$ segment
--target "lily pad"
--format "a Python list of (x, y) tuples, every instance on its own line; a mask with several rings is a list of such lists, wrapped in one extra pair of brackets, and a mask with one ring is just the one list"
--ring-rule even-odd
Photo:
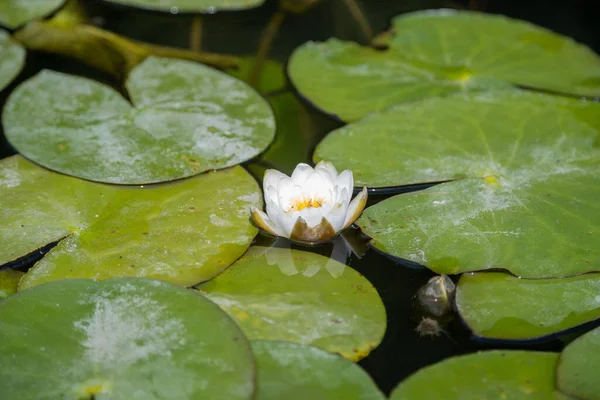
[(251, 345), (257, 362), (257, 391), (255, 395), (255, 400), (296, 400), (317, 399), (340, 400), (384, 400), (385, 396), (380, 391), (370, 377), (357, 365), (341, 357), (316, 348), (287, 342), (273, 341), (252, 341)]
[(25, 61), (26, 52), (22, 45), (11, 38), (11, 36), (4, 30), (0, 28), (0, 91), (1, 91), (12, 82), (22, 69)]
[(239, 329), (219, 308), (193, 291), (163, 282), (144, 279), (119, 278), (100, 282), (89, 280), (73, 280), (50, 283), (9, 297), (0, 303), (0, 384), (5, 398), (13, 400), (46, 399), (86, 399), (90, 398), (119, 400), (146, 399), (150, 400), (223, 398), (232, 399), (251, 399), (254, 389), (254, 360), (249, 344)]
[(359, 273), (332, 259), (304, 251), (276, 248), (252, 247), (242, 258), (213, 280), (195, 287), (225, 310), (238, 324), (250, 340), (280, 340), (315, 346), (355, 361), (364, 357), (381, 342), (386, 326), (385, 308), (374, 287)]
[(3, 0), (0, 3), (0, 25), (11, 29), (15, 29), (35, 18), (39, 18), (47, 16), (60, 7), (66, 0)]
[[(557, 383), (558, 387), (561, 391), (577, 398), (589, 400), (596, 400), (600, 399), (600, 383), (598, 380), (598, 372), (600, 368), (600, 327), (584, 335), (569, 344), (563, 351), (560, 356), (557, 372)], [(598, 291), (592, 295), (597, 296)]]
[[(372, 245), (388, 254), (420, 263), (440, 274), (451, 274), (502, 267), (518, 276), (529, 278), (560, 277), (600, 270), (600, 250), (597, 245), (600, 221), (596, 200), (600, 194), (600, 151), (598, 147), (600, 127), (600, 105), (518, 91), (493, 93), (462, 95), (396, 107), (345, 128), (345, 149), (363, 149), (359, 163), (335, 163), (341, 169), (351, 168), (359, 184), (370, 181), (364, 172), (365, 161), (370, 159), (369, 176), (374, 177), (379, 165), (382, 178), (377, 182), (430, 182), (457, 179), (422, 191), (392, 197), (367, 209), (357, 223), (367, 235), (373, 238)], [(378, 126), (407, 133), (378, 143)], [(371, 134), (369, 143), (354, 139), (368, 128)], [(370, 148), (378, 148), (377, 155), (373, 157)], [(393, 157), (389, 149), (393, 147), (397, 152)]]
[(436, 399), (453, 400), (470, 400), (491, 399), (530, 400), (536, 399), (543, 400), (564, 400), (569, 398), (556, 390), (554, 379), (558, 355), (554, 353), (523, 351), (486, 351), (463, 356), (450, 358), (438, 363), (420, 370), (402, 382), (392, 393), (390, 400)]
[(8, 269), (0, 270), (0, 299), (7, 297), (17, 291), (18, 284), (24, 273), (16, 270)]
[(64, 239), (33, 267), (21, 281), (20, 290), (52, 280), (78, 278), (104, 279), (119, 276), (147, 277), (169, 281), (184, 286), (189, 286), (213, 277), (242, 255), (258, 231), (249, 221), (249, 207), (261, 207), (260, 191), (254, 179), (241, 167), (203, 174), (196, 177), (172, 183), (147, 187), (127, 187), (96, 184), (51, 172), (30, 163), (18, 155), (0, 161), (0, 243), (0, 265), (13, 260), (57, 240)]
[(19, 86), (10, 96), (4, 110), (3, 123), (7, 139), (17, 150), (30, 159), (50, 169), (89, 180), (120, 184), (140, 184), (161, 182), (191, 176), (205, 171), (233, 166), (254, 157), (268, 147), (274, 136), (275, 126), (273, 114), (267, 102), (246, 84), (212, 68), (188, 61), (150, 57), (132, 70), (125, 83), (133, 106), (121, 95), (107, 86), (88, 79), (45, 70)]
[(596, 273), (569, 278), (555, 279), (537, 279), (533, 280), (521, 279), (504, 273), (484, 272), (484, 273), (462, 274), (457, 288), (456, 303), (459, 313), (464, 321), (476, 335), (487, 338), (515, 340), (533, 339), (563, 331), (600, 318), (600, 274)]
[(213, 13), (217, 11), (236, 10), (240, 10), (257, 7), (263, 4), (265, 0), (104, 0), (109, 2), (124, 5), (145, 9), (175, 13)]
[(600, 57), (584, 45), (535, 25), (503, 16), (464, 11), (430, 10), (399, 15), (394, 19), (391, 34), (384, 35), (378, 42), (388, 47), (384, 51), (334, 39), (323, 43), (307, 42), (295, 51), (288, 66), (289, 76), (299, 92), (321, 109), (346, 121), (356, 120), (373, 111), (381, 110), (401, 102), (458, 92), (479, 91), (515, 85), (587, 96), (600, 96)]

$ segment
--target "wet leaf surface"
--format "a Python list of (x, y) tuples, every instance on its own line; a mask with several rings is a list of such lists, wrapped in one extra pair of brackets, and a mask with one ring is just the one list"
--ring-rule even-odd
[(61, 6), (66, 0), (3, 0), (0, 3), (0, 25), (11, 29), (15, 29), (34, 18), (41, 18), (50, 14)]
[(188, 61), (150, 57), (133, 69), (125, 84), (134, 106), (113, 89), (92, 80), (45, 70), (21, 85), (12, 93), (4, 109), (3, 124), (8, 141), (22, 154), (45, 167), (74, 176), (95, 181), (122, 184), (140, 184), (162, 182), (190, 176), (209, 170), (229, 167), (252, 158), (267, 148), (273, 139), (275, 131), (274, 117), (268, 103), (244, 83), (209, 67)]
[(0, 303), (0, 386), (6, 399), (16, 400), (69, 398), (76, 399), (101, 398), (117, 400), (146, 399), (150, 400), (223, 398), (232, 399), (251, 399), (254, 388), (254, 361), (250, 347), (243, 334), (227, 315), (196, 292), (163, 282), (143, 279), (118, 278), (105, 281), (77, 280), (54, 282), (10, 296)]
[(279, 400), (283, 399), (292, 400), (320, 399), (337, 400), (382, 400), (386, 397), (381, 393), (370, 377), (357, 365), (346, 359), (314, 347), (279, 341), (252, 341), (251, 346), (257, 361), (257, 392), (255, 396), (255, 400)]
[(315, 346), (331, 352), (339, 353), (348, 359), (357, 360), (364, 357), (379, 344), (385, 331), (386, 319), (384, 306), (376, 290), (367, 280), (354, 270), (337, 261), (310, 252), (278, 248), (252, 247), (243, 257), (217, 277), (196, 287), (211, 300), (224, 309), (240, 326), (250, 340), (280, 340)]
[[(600, 383), (598, 380), (598, 372), (600, 369), (600, 328), (596, 328), (572, 342), (564, 349), (560, 356), (557, 373), (557, 384), (559, 389), (563, 392), (578, 398), (590, 400), (596, 400), (600, 399)], [(597, 297), (598, 290), (593, 294)]]
[(256, 235), (257, 229), (249, 222), (250, 206), (261, 207), (260, 191), (254, 179), (241, 166), (200, 175), (189, 179), (166, 184), (142, 187), (128, 187), (98, 184), (69, 177), (48, 171), (29, 162), (17, 155), (0, 161), (0, 243), (0, 265), (21, 257), (49, 243), (65, 238), (28, 272), (21, 282), (20, 290), (57, 279), (76, 278), (104, 279), (119, 276), (149, 277), (189, 286), (213, 277), (242, 255)]
[(12, 82), (14, 78), (18, 75), (23, 67), (25, 61), (26, 53), (25, 49), (9, 35), (9, 33), (0, 28), (0, 91), (1, 91)]
[(487, 351), (463, 356), (450, 358), (428, 367), (421, 369), (401, 383), (392, 393), (389, 400), (409, 400), (426, 399), (465, 400), (496, 399), (527, 400), (537, 399), (542, 400), (565, 400), (570, 398), (556, 391), (554, 379), (558, 354), (526, 351)]
[(457, 92), (480, 91), (517, 85), (553, 91), (589, 96), (600, 96), (600, 57), (588, 48), (570, 39), (529, 23), (498, 15), (446, 10), (428, 10), (400, 15), (393, 20), (392, 33), (383, 35), (379, 43), (389, 48), (381, 50), (335, 39), (323, 43), (307, 42), (295, 51), (288, 66), (290, 78), (301, 94), (323, 111), (337, 116), (344, 121), (354, 121), (373, 111), (379, 111), (398, 103)]
[(560, 332), (600, 318), (600, 274), (596, 273), (569, 278), (557, 279), (521, 279), (504, 273), (484, 272), (485, 273), (463, 274), (459, 281), (456, 297), (457, 308), (463, 320), (475, 334), (481, 337), (496, 339), (519, 340), (533, 339)]

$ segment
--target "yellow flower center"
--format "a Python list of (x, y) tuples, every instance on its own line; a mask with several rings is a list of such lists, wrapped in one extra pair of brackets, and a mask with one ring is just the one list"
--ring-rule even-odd
[(300, 197), (302, 198), (297, 198), (293, 200), (290, 208), (294, 211), (300, 211), (306, 208), (320, 208), (326, 200), (319, 198), (310, 198)]

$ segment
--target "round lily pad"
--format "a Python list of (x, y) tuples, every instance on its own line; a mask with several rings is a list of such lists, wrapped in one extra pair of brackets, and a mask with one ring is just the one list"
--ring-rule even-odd
[(188, 61), (150, 57), (133, 69), (127, 79), (126, 86), (133, 105), (117, 92), (107, 86), (88, 79), (45, 70), (22, 84), (11, 94), (4, 109), (3, 124), (8, 141), (22, 154), (45, 167), (67, 174), (94, 181), (121, 184), (141, 184), (168, 181), (238, 164), (259, 154), (271, 143), (275, 132), (274, 116), (267, 102), (245, 83), (206, 66)]
[(283, 399), (292, 400), (321, 399), (336, 400), (382, 400), (386, 398), (372, 380), (359, 366), (346, 359), (314, 347), (279, 341), (251, 341), (252, 349), (256, 358), (257, 368), (257, 391), (255, 395), (255, 400), (279, 400)]
[(1, 91), (12, 82), (14, 78), (18, 75), (23, 67), (25, 60), (26, 52), (22, 45), (12, 39), (8, 32), (0, 28), (0, 91)]
[(561, 279), (521, 279), (505, 273), (483, 272), (484, 273), (463, 274), (460, 279), (456, 295), (456, 305), (463, 320), (477, 336), (488, 338), (515, 340), (533, 339), (563, 331), (600, 318), (600, 296), (600, 274), (596, 273)]
[(564, 349), (560, 356), (557, 372), (557, 384), (559, 389), (563, 392), (580, 399), (593, 400), (600, 400), (600, 383), (598, 380), (598, 372), (600, 369), (600, 328), (596, 328), (572, 342)]
[[(450, 274), (494, 268), (506, 269), (518, 276), (529, 278), (563, 277), (600, 270), (600, 250), (596, 244), (600, 226), (600, 215), (597, 211), (596, 200), (600, 195), (600, 167), (599, 160), (600, 105), (521, 91), (503, 91), (493, 93), (460, 95), (400, 106), (350, 125), (334, 141), (346, 136), (344, 151), (361, 148), (361, 155), (336, 167), (353, 169), (357, 182), (407, 183), (455, 180), (420, 191), (389, 198), (367, 209), (357, 222), (376, 248), (386, 253), (422, 264), (440, 274)], [(331, 153), (331, 141), (326, 152), (317, 150), (318, 158)], [(377, 154), (371, 152), (371, 148), (378, 148)], [(369, 131), (369, 142), (364, 141)]]
[(420, 370), (402, 382), (391, 394), (390, 400), (417, 400), (424, 399), (465, 400), (498, 399), (523, 400), (546, 400), (550, 399), (559, 400), (565, 400), (569, 398), (556, 390), (554, 380), (558, 354), (552, 353), (525, 351), (487, 351), (463, 356), (450, 358), (438, 363)]
[(377, 49), (335, 39), (323, 43), (307, 42), (294, 52), (288, 65), (289, 76), (300, 93), (321, 109), (346, 121), (356, 120), (374, 111), (382, 110), (395, 104), (428, 97), (468, 91), (481, 91), (516, 85), (587, 96), (600, 96), (600, 57), (584, 45), (535, 25), (501, 16), (467, 11), (430, 10), (404, 14), (394, 18), (391, 32), (384, 35), (377, 42), (386, 49)]
[(10, 296), (0, 303), (0, 385), (3, 397), (13, 400), (48, 399), (102, 399), (121, 400), (144, 399), (150, 400), (223, 398), (232, 399), (251, 399), (254, 389), (254, 361), (250, 347), (243, 334), (227, 315), (196, 292), (163, 282), (143, 279), (119, 278), (105, 281), (77, 280), (54, 282)]
[(2, 0), (0, 3), (0, 25), (14, 30), (32, 19), (44, 17), (56, 10), (66, 1), (64, 0)]
[(12, 261), (56, 240), (63, 240), (31, 269), (21, 281), (20, 289), (59, 279), (78, 278), (103, 279), (120, 276), (145, 277), (169, 281), (184, 286), (190, 286), (215, 276), (243, 254), (257, 233), (257, 229), (249, 221), (250, 207), (262, 207), (261, 195), (256, 181), (241, 167), (230, 168), (171, 183), (146, 187), (129, 187), (99, 184), (69, 177), (43, 169), (17, 155), (0, 161), (0, 244), (0, 264)]
[(104, 0), (108, 2), (144, 9), (175, 13), (213, 13), (217, 11), (240, 10), (257, 7), (263, 4), (265, 0)]
[(18, 284), (24, 273), (16, 270), (8, 269), (0, 270), (0, 300), (16, 292)]
[(225, 310), (238, 324), (250, 340), (280, 340), (315, 346), (355, 361), (364, 357), (381, 342), (386, 326), (385, 308), (375, 288), (358, 272), (332, 259), (304, 251), (276, 248), (252, 247), (243, 257), (214, 279), (195, 287)]

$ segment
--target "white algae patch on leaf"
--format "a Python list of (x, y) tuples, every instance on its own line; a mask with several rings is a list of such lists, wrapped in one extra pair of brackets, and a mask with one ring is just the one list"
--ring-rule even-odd
[[(143, 279), (119, 278), (98, 282), (87, 280), (68, 280), (46, 284), (9, 297), (0, 304), (0, 383), (4, 396), (13, 400), (105, 397), (117, 400), (151, 400), (223, 398), (241, 400), (250, 399), (254, 390), (254, 361), (249, 345), (235, 324), (219, 308), (193, 291), (162, 282)], [(28, 310), (27, 318), (23, 319), (24, 309)]]
[[(103, 84), (83, 78), (45, 70), (21, 85), (11, 94), (4, 111), (3, 123), (8, 141), (28, 158), (50, 169), (89, 180), (120, 184), (138, 184), (162, 182), (187, 177), (209, 170), (225, 168), (245, 161), (257, 155), (271, 144), (275, 131), (274, 117), (268, 103), (246, 84), (221, 72), (197, 63), (179, 60), (149, 58), (131, 71), (125, 83), (133, 105), (117, 92)], [(247, 111), (250, 104), (256, 106), (251, 113)]]

